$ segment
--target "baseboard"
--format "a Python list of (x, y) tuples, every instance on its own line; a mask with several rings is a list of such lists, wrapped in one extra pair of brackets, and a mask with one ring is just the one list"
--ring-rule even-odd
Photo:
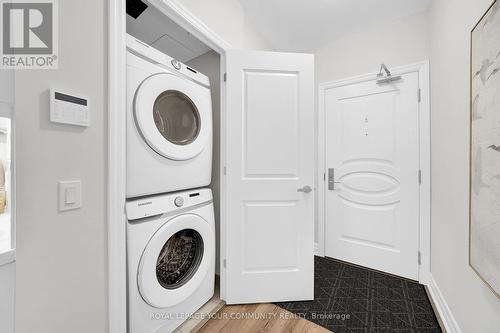
[(314, 245), (314, 255), (319, 255), (319, 247), (317, 242), (315, 242)]
[(439, 320), (442, 325), (444, 329), (447, 333), (462, 333), (462, 332), (449, 307), (444, 297), (431, 274), (428, 279), (429, 282), (426, 287), (428, 293)]

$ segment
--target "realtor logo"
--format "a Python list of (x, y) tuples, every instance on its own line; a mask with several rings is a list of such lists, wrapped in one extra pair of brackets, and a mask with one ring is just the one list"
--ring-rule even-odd
[(1, 3), (1, 17), (2, 21), (1, 30), (1, 57), (0, 68), (28, 69), (57, 69), (57, 5), (56, 0), (32, 0), (28, 2), (20, 0), (3, 0)]

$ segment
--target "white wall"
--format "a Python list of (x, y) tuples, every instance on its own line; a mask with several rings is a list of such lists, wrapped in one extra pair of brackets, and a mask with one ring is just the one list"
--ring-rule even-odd
[(211, 29), (227, 42), (230, 43), (233, 48), (238, 49), (273, 50), (263, 37), (259, 35), (245, 17), (245, 13), (241, 4), (236, 0), (177, 0), (191, 12), (205, 23)]
[(9, 263), (5, 265), (0, 265), (0, 332), (5, 333), (14, 333), (14, 322), (15, 278), (15, 263)]
[(472, 270), (468, 264), (468, 237), (469, 233), (468, 214), (469, 184), (469, 131), (470, 31), (492, 2), (491, 0), (464, 1), (460, 0), (434, 0), (430, 10), (431, 38), (432, 152), (432, 262), (431, 272), (461, 329), (464, 333), (487, 332), (498, 332), (500, 325), (500, 302)]
[[(106, 246), (106, 152), (107, 139), (106, 44), (107, 1), (97, 0), (59, 0), (59, 70), (21, 70), (17, 72), (15, 88), (17, 147), (17, 208), (16, 333), (103, 333), (107, 331)], [(91, 104), (91, 127), (83, 128), (49, 123), (48, 90), (51, 86), (70, 89), (89, 96)], [(81, 179), (83, 190), (83, 209), (59, 213), (57, 203), (57, 181)]]
[(216, 274), (219, 274), (220, 270), (220, 202), (219, 198), (220, 194), (220, 113), (220, 57), (215, 51), (211, 51), (189, 61), (187, 65), (197, 70), (206, 75), (210, 78), (211, 86), (213, 125), (213, 150), (212, 177), (211, 188), (213, 192), (216, 228)]
[(422, 13), (391, 22), (385, 22), (365, 30), (344, 36), (314, 50), (316, 66), (316, 82), (322, 82), (335, 80), (357, 75), (378, 71), (381, 62), (385, 62), (390, 68), (429, 59), (429, 34), (427, 13)]
[[(391, 22), (386, 22), (368, 29), (344, 36), (329, 43), (313, 51), (315, 55), (315, 72), (316, 83), (320, 83), (378, 71), (381, 62), (385, 62), (390, 67), (396, 67), (429, 59), (430, 54), (429, 45), (428, 13), (421, 13)], [(320, 221), (316, 221), (316, 241), (317, 239), (317, 225)]]

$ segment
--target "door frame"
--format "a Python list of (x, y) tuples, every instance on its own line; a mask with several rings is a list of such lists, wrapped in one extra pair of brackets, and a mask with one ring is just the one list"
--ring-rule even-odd
[[(108, 7), (108, 112), (107, 177), (107, 235), (108, 277), (107, 281), (108, 295), (108, 333), (126, 333), (127, 329), (126, 236), (126, 217), (125, 212), (126, 190), (126, 112), (126, 50), (126, 0), (110, 0)], [(225, 206), (225, 179), (223, 171), (226, 159), (225, 142), (226, 129), (225, 122), (225, 85), (223, 81), (223, 75), (225, 71), (225, 53), (233, 47), (219, 36), (176, 0), (149, 0), (154, 5), (173, 21), (196, 37), (220, 55), (221, 76), (221, 102), (220, 106), (221, 118), (221, 152), (220, 187), (221, 191), (220, 204), (220, 235), (221, 257), (223, 257), (225, 248), (225, 223), (226, 219)], [(225, 297), (225, 281), (224, 270), (221, 268), (221, 299)]]
[[(401, 75), (414, 72), (418, 73), (420, 92), (414, 92), (420, 94), (419, 113), (419, 156), (421, 175), (421, 181), (419, 197), (419, 253), (420, 261), (418, 279), (420, 283), (427, 285), (430, 280), (430, 263), (431, 257), (430, 253), (431, 247), (430, 239), (431, 235), (430, 222), (430, 124), (429, 60), (390, 69), (394, 75)], [(317, 255), (325, 257), (325, 231), (326, 215), (325, 211), (326, 169), (325, 162), (326, 158), (325, 127), (319, 124), (325, 124), (326, 117), (324, 99), (327, 90), (358, 83), (375, 80), (378, 73), (374, 72), (344, 79), (320, 83), (318, 87), (318, 93), (317, 128), (318, 132), (317, 141), (317, 192), (318, 198), (317, 221)]]
[[(11, 122), (10, 135), (10, 157), (11, 161), (10, 166), (10, 203), (8, 200), (6, 205), (10, 205), (10, 209), (11, 213), (10, 218), (10, 233), (11, 245), (9, 249), (0, 253), (0, 266), (10, 264), (16, 262), (16, 192), (16, 175), (17, 177), (16, 168), (16, 129), (15, 114), (14, 95), (10, 101), (0, 101), (0, 117), (9, 118)], [(15, 92), (15, 71), (11, 69), (12, 73), (12, 80), (11, 82), (13, 95)]]

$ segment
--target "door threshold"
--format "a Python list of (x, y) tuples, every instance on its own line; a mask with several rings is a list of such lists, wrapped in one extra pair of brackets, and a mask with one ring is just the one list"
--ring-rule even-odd
[(337, 259), (332, 257), (324, 256), (325, 259), (336, 261), (342, 263), (356, 267), (372, 271), (378, 273), (383, 274), (394, 277), (400, 279), (406, 280), (412, 282), (420, 283), (419, 281), (394, 274), (379, 270), (365, 266)]

